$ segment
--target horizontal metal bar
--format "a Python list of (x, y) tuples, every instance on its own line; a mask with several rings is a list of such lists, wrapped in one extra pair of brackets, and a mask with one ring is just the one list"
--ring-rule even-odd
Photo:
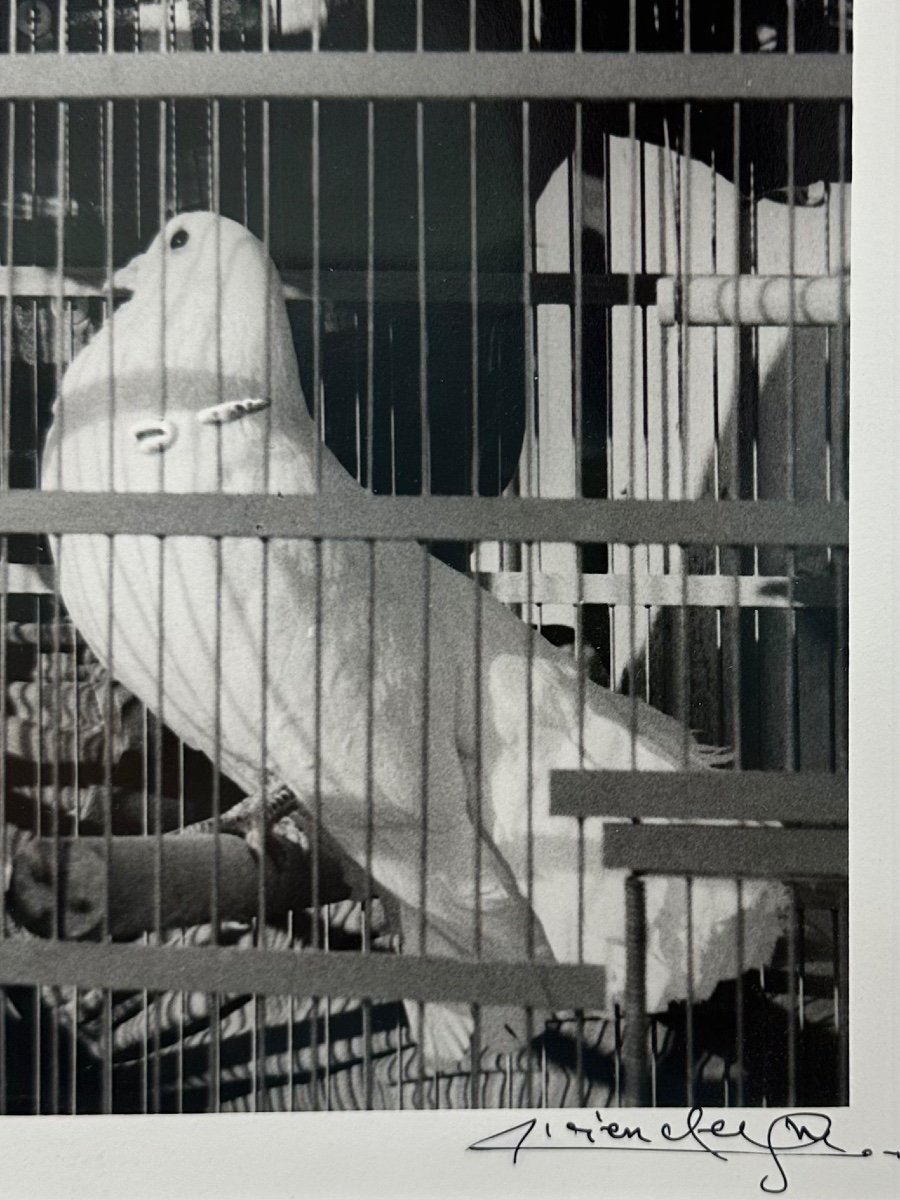
[(554, 1009), (602, 1008), (605, 1002), (605, 971), (599, 966), (462, 960), (375, 953), (305, 951), (297, 952), (228, 947), (167, 947), (127, 944), (104, 944), (10, 939), (0, 942), (0, 984), (17, 984), (219, 994), (288, 995), (401, 999), (526, 1006)]
[(851, 56), (812, 53), (794, 56), (772, 54), (590, 53), (377, 53), (332, 52), (313, 54), (274, 52), (163, 54), (70, 54), (47, 60), (42, 54), (5, 56), (0, 74), (0, 99), (32, 100), (227, 97), (366, 99), (532, 99), (688, 101), (719, 100), (848, 100), (851, 95)]
[[(684, 602), (682, 577), (674, 574), (636, 575), (632, 583), (627, 574), (584, 574), (580, 579), (560, 574), (535, 572), (530, 585), (527, 574), (520, 572), (480, 572), (476, 579), (503, 603), (605, 604), (623, 606), (632, 602), (645, 607), (680, 607)], [(687, 577), (687, 605), (694, 607), (729, 608), (736, 602), (740, 608), (834, 608), (837, 599), (833, 580), (828, 576), (801, 578), (792, 581), (782, 576), (712, 576), (692, 575)], [(10, 564), (7, 573), (7, 594), (51, 594), (54, 590), (54, 570), (52, 565)]]
[(766, 576), (688, 575), (684, 588), (681, 574), (636, 574), (633, 580), (626, 574), (584, 574), (579, 578), (573, 575), (535, 572), (531, 578), (525, 572), (481, 572), (477, 578), (497, 598), (506, 603), (630, 605), (631, 601), (644, 607), (680, 607), (686, 602), (688, 606), (719, 608), (730, 608), (736, 603), (741, 608), (828, 608), (836, 605), (836, 591), (831, 576), (802, 577), (792, 580), (784, 576)]
[(38, 492), (22, 489), (0, 493), (0, 532), (11, 535), (45, 533), (149, 534), (159, 536), (210, 536), (409, 540), (496, 540), (636, 544), (828, 546), (848, 543), (848, 507), (841, 503), (790, 503), (778, 501), (686, 501), (407, 496), (325, 495), (201, 495)]
[[(61, 294), (58, 276), (53, 268), (17, 264), (11, 269), (0, 265), (0, 305), (8, 292), (16, 298), (55, 299)], [(367, 273), (363, 270), (322, 270), (319, 277), (319, 295), (333, 302), (364, 303), (367, 298)], [(625, 306), (629, 301), (629, 276), (621, 274), (584, 274), (583, 279), (583, 303), (606, 307)], [(426, 273), (426, 293), (430, 303), (470, 304), (472, 277), (468, 271), (433, 271)], [(414, 271), (385, 270), (375, 272), (374, 303), (418, 303), (418, 273)], [(521, 304), (523, 297), (523, 273), (478, 272), (479, 304)], [(558, 272), (536, 272), (529, 275), (532, 303), (537, 304), (572, 304), (575, 291), (571, 274)], [(63, 295), (69, 298), (102, 298), (107, 296), (106, 273), (101, 269), (68, 269), (62, 283)], [(313, 274), (305, 270), (282, 270), (281, 275), (285, 298), (289, 301), (307, 301), (313, 295)], [(644, 274), (635, 277), (634, 303), (650, 307), (656, 303), (658, 275)], [(124, 297), (128, 292), (116, 290), (114, 295)]]
[(790, 326), (834, 326), (850, 322), (850, 278), (835, 276), (714, 276), (690, 276), (683, 285), (672, 276), (660, 279), (656, 290), (660, 325), (674, 325), (682, 322), (679, 303), (687, 324), (695, 326)]
[(675, 772), (639, 771), (564, 771), (551, 772), (550, 791), (551, 814), (556, 816), (750, 820), (792, 822), (819, 825), (848, 823), (848, 778), (846, 774), (715, 770)]
[(606, 825), (604, 830), (603, 857), (605, 866), (658, 875), (692, 875), (714, 877), (776, 878), (784, 881), (823, 878), (846, 878), (848, 873), (848, 834), (846, 830), (816, 829), (740, 828), (716, 826), (623, 825)]

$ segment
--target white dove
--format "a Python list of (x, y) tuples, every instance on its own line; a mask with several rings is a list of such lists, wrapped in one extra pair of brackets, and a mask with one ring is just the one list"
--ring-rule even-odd
[[(320, 646), (318, 760), (322, 818), (326, 833), (361, 867), (369, 860), (379, 894), (396, 902), (406, 951), (462, 957), (475, 953), (475, 907), (481, 905), (481, 956), (494, 960), (535, 958), (577, 961), (579, 852), (576, 821), (549, 816), (549, 775), (556, 768), (680, 769), (685, 736), (678, 722), (640, 703), (636, 747), (631, 747), (632, 700), (584, 683), (583, 758), (579, 749), (579, 682), (573, 663), (470, 579), (430, 559), (426, 675), (425, 553), (417, 544), (325, 541), (318, 564), (312, 541), (273, 539), (264, 574), (262, 542), (249, 538), (168, 537), (68, 535), (54, 542), (61, 593), (72, 619), (101, 662), (163, 719), (184, 741), (216, 757), (224, 772), (250, 793), (258, 791), (262, 753), (272, 786), (284, 783), (312, 810), (316, 784), (316, 647)], [(212, 214), (196, 212), (173, 218), (147, 251), (125, 269), (133, 294), (73, 361), (65, 375), (44, 457), (42, 487), (80, 491), (308, 494), (315, 490), (315, 429), (304, 402), (279, 277), (263, 246), (246, 228)], [(607, 966), (608, 1001), (621, 994), (624, 980), (623, 874), (602, 868), (600, 822), (585, 823), (583, 960)], [(648, 881), (648, 1003), (655, 1008), (687, 992), (686, 907), (684, 883)], [(725, 881), (698, 881), (693, 888), (694, 994), (700, 999), (735, 968), (736, 888)], [(744, 955), (749, 964), (769, 955), (781, 931), (782, 891), (767, 884), (744, 885)], [(428, 1005), (424, 1039), (432, 1062), (466, 1052), (472, 1017), (465, 1005)], [(323, 445), (320, 482), (324, 493), (364, 494)], [(481, 831), (476, 833), (476, 762), (481, 758)], [(423, 827), (427, 829), (427, 891), (420, 895)], [(475, 882), (475, 841), (480, 841), (480, 887)], [(704, 755), (692, 745), (690, 766), (703, 767)], [(476, 650), (476, 605), (480, 601), (481, 637)], [(528, 862), (528, 825), (533, 835), (532, 869)]]

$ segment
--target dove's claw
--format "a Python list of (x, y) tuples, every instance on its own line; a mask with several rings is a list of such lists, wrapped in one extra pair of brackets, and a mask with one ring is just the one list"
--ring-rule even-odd
[(407, 1009), (412, 1035), (422, 1053), (428, 1071), (446, 1070), (458, 1067), (470, 1053), (474, 1023), (471, 1008), (464, 1004), (429, 1003), (421, 1006), (416, 1002), (407, 1002)]
[(308, 851), (308, 840), (292, 817), (299, 811), (299, 802), (293, 792), (285, 787), (280, 787), (271, 792), (249, 796), (222, 815), (219, 820), (219, 832), (241, 837), (256, 857), (270, 859), (277, 872), (287, 869), (295, 856), (297, 847)]

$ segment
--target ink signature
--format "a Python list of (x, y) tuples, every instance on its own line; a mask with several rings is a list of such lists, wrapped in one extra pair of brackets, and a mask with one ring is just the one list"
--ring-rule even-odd
[[(753, 1118), (707, 1117), (702, 1107), (693, 1107), (687, 1113), (683, 1123), (666, 1121), (655, 1127), (630, 1124), (624, 1119), (609, 1120), (596, 1108), (592, 1118), (551, 1122), (535, 1116), (472, 1143), (467, 1149), (479, 1151), (503, 1151), (512, 1155), (512, 1163), (516, 1164), (523, 1151), (578, 1150), (613, 1150), (668, 1151), (707, 1154), (723, 1162), (735, 1154), (765, 1155), (769, 1162), (758, 1186), (765, 1194), (783, 1194), (789, 1189), (785, 1159), (796, 1155), (860, 1159), (871, 1158), (875, 1152), (871, 1147), (850, 1151), (834, 1141), (832, 1117), (818, 1111), (794, 1111), (774, 1117), (759, 1133), (752, 1129)], [(900, 1159), (900, 1150), (882, 1150), (882, 1154)]]

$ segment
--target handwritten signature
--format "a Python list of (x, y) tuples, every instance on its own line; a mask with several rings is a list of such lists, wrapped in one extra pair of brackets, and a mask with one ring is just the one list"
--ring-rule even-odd
[[(514, 1166), (523, 1151), (578, 1150), (614, 1150), (669, 1151), (707, 1154), (725, 1162), (731, 1154), (754, 1154), (767, 1156), (770, 1166), (760, 1181), (760, 1189), (766, 1194), (784, 1194), (788, 1189), (788, 1179), (784, 1159), (793, 1155), (838, 1157), (844, 1159), (871, 1158), (876, 1151), (868, 1147), (853, 1151), (838, 1145), (832, 1138), (832, 1118), (825, 1113), (813, 1111), (795, 1111), (774, 1117), (760, 1136), (754, 1136), (749, 1118), (730, 1120), (726, 1117), (707, 1118), (702, 1107), (693, 1107), (687, 1112), (683, 1126), (666, 1121), (654, 1128), (608, 1119), (598, 1110), (584, 1124), (568, 1119), (563, 1126), (534, 1117), (473, 1142), (467, 1149), (478, 1151), (503, 1151), (511, 1154)], [(900, 1159), (900, 1150), (882, 1150), (882, 1154)]]

